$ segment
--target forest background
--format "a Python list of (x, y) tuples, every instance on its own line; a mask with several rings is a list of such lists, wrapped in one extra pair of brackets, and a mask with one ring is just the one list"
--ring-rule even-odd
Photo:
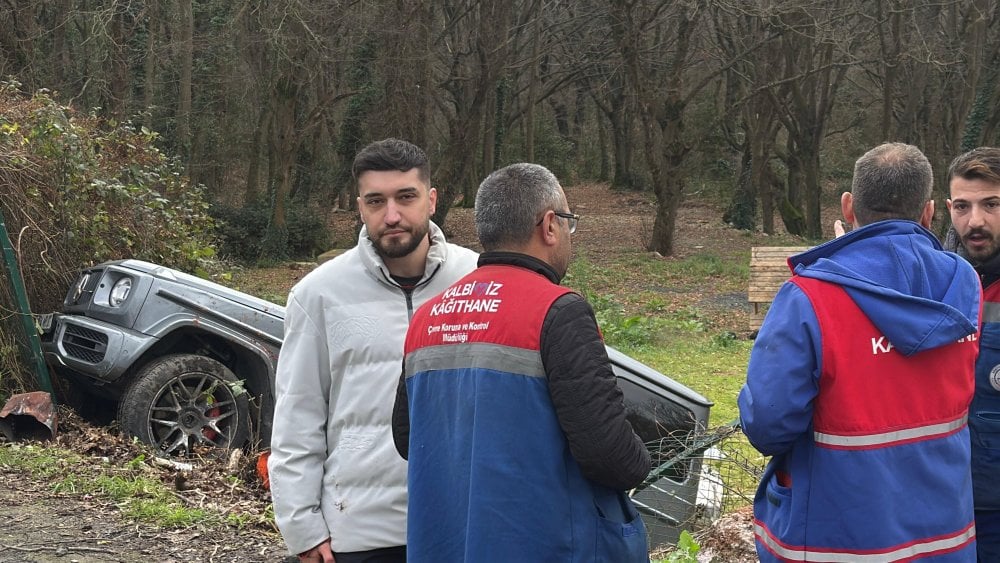
[(497, 1), (160, 0), (6, 0), (0, 8), (0, 91), (0, 196), (38, 310), (55, 310), (74, 269), (106, 259), (135, 256), (208, 275), (218, 258), (260, 264), (310, 257), (334, 244), (325, 219), (332, 208), (351, 210), (355, 204), (349, 168), (354, 152), (371, 140), (397, 135), (427, 148), (440, 201), (434, 219), (447, 230), (452, 206), (471, 206), (478, 181), (496, 167), (517, 161), (536, 161), (550, 167), (565, 185), (593, 181), (653, 195), (656, 214), (641, 244), (665, 257), (675, 253), (678, 210), (685, 198), (711, 198), (728, 224), (751, 231), (784, 231), (815, 241), (822, 236), (823, 193), (848, 189), (854, 160), (871, 146), (890, 139), (916, 144), (927, 154), (937, 174), (935, 197), (944, 200), (942, 176), (950, 159), (966, 149), (999, 142), (1000, 13), (996, 2), (985, 0), (669, 0)]
[[(266, 267), (313, 259), (323, 250), (355, 244), (357, 233), (350, 165), (356, 151), (370, 141), (396, 135), (425, 147), (440, 201), (434, 218), (455, 241), (471, 241), (468, 212), (481, 177), (511, 162), (530, 161), (547, 165), (586, 207), (577, 239), (588, 253), (575, 261), (569, 281), (593, 302), (608, 341), (717, 401), (712, 413), (714, 426), (731, 420), (750, 345), (734, 327), (745, 327), (746, 264), (749, 244), (814, 244), (828, 234), (835, 195), (849, 189), (855, 158), (882, 141), (902, 141), (920, 146), (935, 168), (938, 233), (946, 227), (944, 174), (952, 157), (975, 146), (1000, 144), (1000, 3), (987, 0), (438, 0), (333, 1), (327, 0), (0, 0), (0, 205), (35, 312), (57, 311), (77, 269), (106, 260), (133, 257), (181, 268), (279, 302), (300, 271)], [(0, 274), (0, 399), (33, 386), (24, 362), (9, 284)], [(620, 253), (619, 240), (635, 241), (635, 254)]]

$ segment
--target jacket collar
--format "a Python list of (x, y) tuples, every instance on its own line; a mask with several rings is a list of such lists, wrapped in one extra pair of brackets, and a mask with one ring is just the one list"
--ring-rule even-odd
[(555, 284), (560, 284), (560, 277), (550, 265), (543, 261), (528, 255), (520, 253), (505, 251), (491, 251), (482, 253), (478, 260), (478, 266), (495, 265), (511, 265), (527, 269), (543, 275)]

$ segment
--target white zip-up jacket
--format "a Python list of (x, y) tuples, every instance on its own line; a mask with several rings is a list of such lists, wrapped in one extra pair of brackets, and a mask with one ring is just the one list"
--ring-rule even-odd
[(403, 344), (412, 311), (476, 267), (476, 252), (447, 242), (440, 228), (430, 223), (431, 240), (424, 275), (409, 297), (393, 280), (362, 227), (357, 246), (313, 270), (291, 289), (286, 307), (285, 332), (276, 372), (276, 404), (268, 466), (276, 522), (291, 553), (296, 554), (312, 548), (330, 536), (333, 552), (350, 552), (405, 545), (407, 512), (406, 465), (394, 448), (391, 430), (391, 415), (402, 365)]

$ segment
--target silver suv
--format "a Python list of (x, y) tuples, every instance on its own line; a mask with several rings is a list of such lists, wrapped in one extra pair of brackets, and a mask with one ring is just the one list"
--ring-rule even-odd
[[(185, 454), (198, 444), (229, 448), (270, 443), (275, 369), (283, 335), (284, 307), (172, 269), (137, 260), (108, 262), (82, 271), (70, 288), (60, 313), (41, 316), (43, 349), (48, 363), (59, 375), (118, 403), (117, 418), (123, 430), (167, 454)], [(607, 348), (635, 430), (650, 447), (655, 466), (664, 467), (632, 495), (647, 521), (664, 524), (663, 531), (650, 524), (650, 540), (668, 541), (694, 512), (700, 466), (696, 457), (677, 464), (668, 459), (671, 453), (686, 449), (688, 437), (707, 427), (711, 402), (695, 392), (612, 348)]]
[(81, 272), (64, 299), (62, 311), (43, 324), (42, 345), (47, 361), (58, 374), (118, 403), (118, 419), (122, 429), (168, 454), (184, 453), (198, 443), (224, 447), (238, 447), (247, 443), (253, 431), (265, 445), (269, 441), (273, 404), (273, 383), (278, 352), (282, 341), (284, 307), (169, 268), (137, 260), (108, 262)]

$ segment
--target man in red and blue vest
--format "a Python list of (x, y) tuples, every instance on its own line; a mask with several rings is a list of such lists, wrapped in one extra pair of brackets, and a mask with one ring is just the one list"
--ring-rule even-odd
[(405, 340), (404, 371), (393, 412), (393, 431), (397, 449), (408, 462), (408, 560), (412, 562), (510, 561), (580, 562), (584, 561), (631, 562), (649, 560), (644, 524), (624, 491), (640, 484), (650, 470), (649, 453), (626, 419), (622, 393), (617, 385), (593, 311), (583, 297), (559, 285), (571, 261), (571, 237), (579, 217), (570, 212), (564, 192), (554, 175), (541, 165), (521, 163), (502, 168), (484, 179), (476, 196), (475, 221), (483, 252), (477, 269), (416, 310)]
[(972, 442), (972, 468), (978, 555), (979, 562), (995, 562), (1000, 561), (1000, 449), (1000, 282), (1000, 210), (1000, 148), (981, 147), (960, 155), (949, 166), (948, 175), (950, 198), (947, 202), (953, 224), (945, 241), (945, 247), (968, 259), (979, 274), (984, 292), (984, 299), (979, 356), (975, 368), (975, 393), (970, 409), (969, 424)]
[(851, 192), (842, 195), (842, 216), (856, 228), (847, 234), (788, 259), (794, 275), (778, 292), (752, 347), (746, 383), (738, 398), (742, 428), (755, 448), (771, 457), (754, 500), (754, 530), (760, 561), (975, 561), (976, 535), (973, 512), (968, 411), (974, 388), (973, 367), (977, 352), (981, 292), (975, 271), (960, 257), (944, 250), (928, 228), (933, 215), (932, 170), (925, 156), (914, 146), (891, 142), (872, 149), (856, 162)]

